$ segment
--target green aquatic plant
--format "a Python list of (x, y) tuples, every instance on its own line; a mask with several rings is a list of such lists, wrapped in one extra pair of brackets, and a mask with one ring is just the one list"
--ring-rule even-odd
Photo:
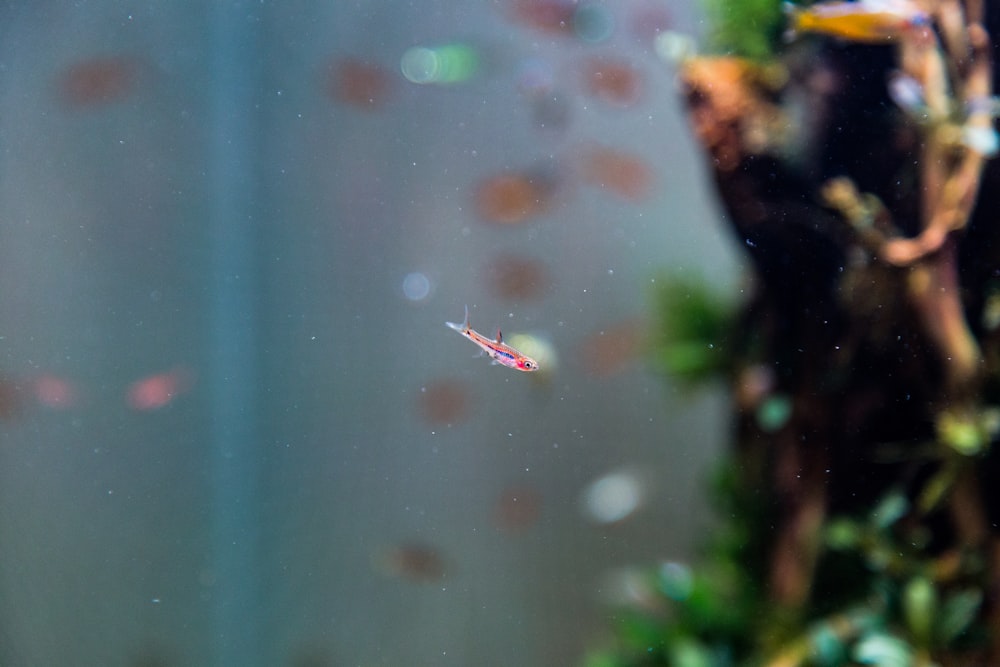
[[(781, 53), (768, 67), (793, 72), (773, 85), (746, 56), (763, 54), (781, 22), (779, 4), (714, 0), (710, 11), (725, 52), (745, 57), (689, 57), (678, 65), (690, 122), (705, 153), (729, 226), (746, 253), (754, 287), (750, 301), (736, 308), (702, 284), (682, 277), (660, 281), (652, 355), (658, 369), (685, 384), (722, 376), (731, 382), (733, 443), (718, 489), (719, 522), (696, 562), (650, 564), (641, 604), (615, 610), (616, 628), (610, 647), (592, 657), (587, 667), (855, 667), (965, 667), (1000, 664), (1000, 528), (1000, 496), (991, 492), (1000, 477), (1000, 321), (998, 302), (1000, 165), (989, 160), (998, 152), (992, 34), (1000, 34), (1000, 15), (985, 13), (986, 3), (930, 0), (876, 43), (847, 31), (814, 30), (811, 48)], [(837, 14), (856, 22), (871, 5), (844, 2)], [(794, 137), (801, 151), (774, 150), (783, 131)], [(898, 12), (918, 7), (899, 0)]]
[(763, 60), (772, 56), (778, 49), (784, 29), (783, 3), (779, 0), (702, 0), (710, 27), (709, 38), (711, 50), (721, 53), (749, 58), (755, 60)]
[(975, 660), (987, 644), (988, 632), (982, 616), (986, 567), (984, 560), (968, 552), (929, 550), (929, 530), (902, 490), (892, 490), (868, 513), (833, 518), (824, 524), (812, 594), (804, 605), (793, 611), (773, 599), (763, 582), (766, 578), (769, 510), (752, 489), (744, 487), (738, 466), (724, 466), (716, 484), (716, 505), (722, 521), (695, 565), (665, 562), (648, 570), (642, 606), (615, 609), (616, 630), (613, 647), (588, 654), (584, 667), (836, 667), (852, 665), (934, 667), (937, 656)]
[(736, 310), (728, 299), (701, 279), (678, 275), (665, 275), (655, 282), (657, 286), (654, 294), (656, 323), (653, 334), (652, 346), (653, 364), (657, 369), (686, 384), (694, 385), (718, 376), (728, 368), (730, 356), (730, 341)]
[[(747, 630), (761, 627), (763, 596), (748, 564), (755, 560), (762, 565), (763, 546), (755, 542), (760, 535), (746, 529), (760, 522), (762, 508), (740, 488), (742, 478), (734, 468), (722, 465), (715, 477), (713, 500), (721, 521), (710, 542), (704, 546), (702, 557), (696, 565), (671, 561), (650, 568), (645, 579), (645, 604), (634, 608), (626, 606), (615, 610), (615, 635), (613, 648), (589, 653), (584, 667), (655, 667), (659, 666), (708, 667), (742, 664), (752, 651)], [(650, 606), (650, 598), (658, 601)]]

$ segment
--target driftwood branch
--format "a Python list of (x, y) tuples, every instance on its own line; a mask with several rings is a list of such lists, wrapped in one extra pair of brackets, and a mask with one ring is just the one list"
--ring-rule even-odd
[[(888, 464), (879, 454), (888, 444), (937, 442), (946, 449), (968, 445), (955, 433), (980, 432), (986, 442), (995, 435), (986, 424), (987, 394), (999, 386), (996, 326), (985, 319), (1000, 271), (1000, 225), (997, 221), (1000, 179), (991, 157), (996, 151), (993, 52), (982, 1), (926, 0), (929, 23), (916, 25), (886, 46), (855, 45), (831, 39), (799, 42), (777, 60), (764, 65), (732, 57), (691, 57), (679, 67), (691, 126), (704, 151), (733, 232), (745, 245), (753, 262), (756, 293), (748, 308), (734, 383), (736, 395), (749, 395), (740, 384), (762, 367), (773, 380), (755, 401), (740, 406), (739, 449), (752, 482), (768, 497), (775, 515), (770, 555), (769, 590), (776, 603), (794, 610), (806, 603), (812, 586), (824, 521), (831, 513), (862, 511), (893, 487), (914, 487), (914, 478), (931, 474), (915, 457)], [(989, 529), (1000, 511), (982, 489), (996, 466), (990, 454), (958, 460), (942, 541), (963, 550), (997, 543)], [(760, 402), (785, 396), (793, 408), (786, 422), (765, 429), (753, 415)], [(993, 589), (1000, 590), (995, 554)], [(1000, 665), (1000, 642), (993, 656)]]

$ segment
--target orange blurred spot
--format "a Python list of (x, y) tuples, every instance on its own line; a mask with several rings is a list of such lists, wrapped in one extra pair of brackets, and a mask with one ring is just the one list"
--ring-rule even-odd
[(510, 255), (502, 255), (493, 259), (485, 268), (485, 277), (493, 293), (498, 296), (507, 299), (528, 299), (538, 297), (548, 286), (548, 277), (543, 264), (538, 260)]
[(193, 382), (193, 374), (188, 369), (180, 367), (166, 372), (146, 377), (132, 383), (127, 390), (126, 399), (128, 405), (135, 410), (144, 411), (156, 410), (170, 404), (175, 398), (189, 390)]
[(511, 0), (511, 7), (513, 18), (522, 24), (535, 29), (553, 33), (571, 33), (573, 29), (573, 22), (577, 4), (575, 0)]
[(582, 175), (589, 184), (605, 189), (620, 197), (635, 202), (642, 200), (650, 194), (653, 181), (653, 170), (641, 159), (631, 154), (604, 147), (597, 147), (584, 152), (582, 162)]
[(385, 575), (420, 582), (438, 581), (445, 576), (445, 560), (438, 551), (432, 547), (417, 543), (403, 543), (387, 549), (380, 554), (376, 560), (377, 569)]
[(421, 387), (418, 397), (418, 403), (419, 409), (425, 421), (432, 425), (449, 424), (457, 422), (466, 417), (469, 411), (469, 390), (461, 381), (450, 379), (440, 379)]
[(73, 406), (77, 400), (77, 392), (74, 386), (67, 380), (53, 375), (44, 374), (37, 377), (33, 380), (34, 394), (38, 402), (47, 407), (55, 409), (65, 409)]
[(111, 103), (122, 99), (134, 88), (137, 77), (137, 67), (134, 60), (123, 56), (94, 57), (81, 61), (67, 68), (62, 75), (59, 86), (63, 99), (69, 107), (91, 107)]
[(638, 71), (631, 65), (623, 61), (606, 58), (593, 58), (585, 62), (584, 68), (585, 84), (590, 94), (614, 106), (623, 108), (633, 105), (639, 100), (642, 90), (642, 78)]
[(537, 522), (541, 512), (542, 499), (540, 493), (532, 488), (520, 486), (522, 487), (511, 487), (503, 491), (497, 501), (494, 512), (494, 519), (498, 529), (511, 533), (520, 532), (529, 528)]
[(509, 173), (491, 177), (480, 183), (475, 192), (475, 203), (478, 214), (487, 221), (503, 224), (518, 224), (545, 211), (549, 206), (553, 189), (552, 183), (546, 177), (521, 173)]
[(622, 371), (642, 354), (645, 335), (645, 325), (641, 320), (635, 319), (623, 322), (589, 336), (580, 344), (578, 357), (582, 360), (585, 370), (592, 375), (606, 377)]
[(770, 395), (776, 390), (777, 380), (774, 370), (763, 364), (756, 364), (742, 369), (738, 375), (735, 390), (735, 397), (737, 405), (744, 410), (754, 410)]
[(389, 75), (381, 66), (354, 58), (344, 58), (331, 65), (328, 80), (329, 92), (336, 101), (367, 110), (373, 110), (382, 106), (388, 98), (391, 88), (391, 80)]

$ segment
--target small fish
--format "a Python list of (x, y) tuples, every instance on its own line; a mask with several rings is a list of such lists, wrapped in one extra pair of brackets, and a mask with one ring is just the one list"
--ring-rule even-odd
[(915, 27), (929, 25), (930, 17), (906, 0), (861, 0), (857, 2), (834, 1), (817, 3), (807, 7), (798, 7), (789, 3), (784, 5), (789, 22), (789, 32), (791, 36), (806, 32), (818, 33), (858, 43), (877, 44), (889, 43), (900, 38), (909, 30)]
[(491, 340), (472, 329), (470, 325), (468, 307), (465, 306), (465, 321), (461, 324), (446, 322), (448, 327), (457, 331), (462, 335), (477, 345), (492, 359), (494, 364), (499, 364), (525, 372), (536, 371), (540, 368), (536, 361), (503, 343), (501, 331), (497, 331), (496, 340)]

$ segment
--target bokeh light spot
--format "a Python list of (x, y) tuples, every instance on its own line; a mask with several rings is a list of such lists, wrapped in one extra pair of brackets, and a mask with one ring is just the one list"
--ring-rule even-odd
[(653, 182), (653, 171), (645, 161), (631, 154), (614, 149), (602, 147), (597, 147), (584, 151), (581, 168), (584, 180), (591, 185), (601, 188), (623, 199), (635, 202), (645, 199), (651, 193)]
[(667, 30), (660, 33), (654, 38), (654, 51), (661, 60), (673, 66), (685, 61), (697, 53), (697, 43), (691, 36)]
[(589, 93), (595, 97), (615, 107), (624, 108), (634, 105), (640, 99), (643, 84), (641, 76), (637, 69), (630, 64), (620, 60), (608, 58), (593, 58), (586, 61), (584, 65), (585, 84)]
[(480, 183), (476, 190), (475, 197), (476, 209), (480, 217), (488, 221), (503, 224), (516, 224), (521, 223), (544, 212), (549, 206), (553, 189), (551, 184), (545, 177), (528, 175), (523, 173), (506, 173), (489, 178)]
[(126, 393), (126, 403), (133, 409), (139, 411), (148, 411), (157, 410), (166, 406), (173, 402), (176, 398), (190, 390), (193, 384), (194, 375), (188, 368), (178, 367), (168, 371), (144, 377), (132, 383)]
[(412, 83), (423, 85), (429, 84), (450, 85), (461, 83), (471, 79), (479, 69), (479, 54), (474, 48), (466, 44), (456, 43), (435, 47), (414, 47), (407, 50), (401, 58), (400, 68), (404, 77)]
[(548, 276), (543, 264), (539, 260), (511, 255), (502, 255), (493, 259), (485, 268), (485, 277), (492, 293), (504, 299), (530, 299), (539, 297), (548, 286)]
[(636, 319), (622, 322), (588, 336), (580, 345), (578, 356), (587, 372), (598, 377), (606, 377), (624, 370), (642, 354), (646, 330), (646, 325), (643, 321)]
[(573, 29), (574, 17), (577, 8), (575, 0), (512, 0), (511, 4), (513, 19), (528, 27), (552, 33), (568, 33)]
[(433, 50), (423, 47), (414, 47), (406, 51), (401, 60), (401, 71), (405, 78), (412, 83), (421, 84), (427, 84), (435, 82), (438, 72), (438, 60)]
[(588, 486), (583, 495), (583, 502), (585, 515), (597, 523), (607, 524), (622, 521), (632, 514), (642, 503), (642, 486), (634, 474), (626, 471), (619, 471), (601, 477)]
[(51, 409), (65, 409), (73, 406), (77, 400), (77, 392), (74, 386), (66, 379), (49, 374), (43, 374), (35, 378), (32, 382), (35, 396), (39, 403)]
[(781, 393), (770, 395), (760, 403), (755, 413), (755, 418), (760, 429), (767, 433), (777, 432), (787, 424), (792, 415), (793, 407), (790, 397)]
[[(654, 587), (655, 579), (646, 570), (636, 567), (626, 567), (607, 572), (602, 578), (600, 593), (606, 604), (616, 607), (622, 607), (641, 611), (645, 614), (651, 614), (659, 617), (663, 615), (665, 611), (662, 598)], [(704, 663), (695, 661), (689, 664), (703, 666)], [(688, 664), (685, 662), (676, 664)]]
[(451, 379), (439, 379), (421, 387), (418, 396), (418, 408), (424, 420), (431, 425), (453, 424), (465, 418), (470, 413), (469, 388), (462, 381)]
[(735, 397), (737, 404), (744, 410), (755, 410), (766, 397), (772, 393), (777, 383), (776, 374), (772, 368), (763, 364), (755, 364), (741, 370), (737, 379)]
[(405, 298), (411, 301), (417, 302), (426, 300), (430, 296), (432, 289), (432, 284), (426, 275), (420, 272), (411, 272), (406, 275), (402, 282), (402, 290)]
[(497, 500), (494, 513), (495, 522), (499, 530), (510, 533), (522, 532), (535, 524), (540, 516), (542, 500), (539, 492), (531, 487), (518, 486), (505, 489)]
[(595, 4), (585, 4), (577, 8), (573, 16), (573, 29), (577, 36), (582, 40), (589, 43), (600, 43), (610, 38), (614, 30), (614, 18), (606, 7)]
[(388, 98), (391, 88), (391, 81), (386, 71), (378, 65), (355, 58), (344, 58), (332, 64), (329, 75), (329, 90), (333, 100), (362, 109), (371, 110), (381, 107)]
[(694, 577), (689, 567), (681, 563), (671, 561), (662, 563), (659, 569), (661, 590), (671, 599), (677, 601), (683, 601), (687, 599), (693, 590), (694, 582)]
[(437, 581), (443, 578), (445, 574), (445, 562), (443, 556), (433, 547), (421, 543), (411, 542), (398, 544), (382, 551), (375, 559), (376, 569), (386, 576), (404, 579), (415, 582), (430, 582)]
[(79, 108), (99, 106), (120, 100), (133, 90), (137, 76), (137, 66), (132, 59), (122, 56), (107, 56), (83, 60), (67, 68), (60, 79), (60, 92), (67, 106)]
[(555, 347), (548, 338), (538, 335), (527, 333), (515, 333), (508, 335), (504, 334), (504, 341), (519, 351), (535, 360), (539, 365), (539, 371), (530, 375), (537, 381), (547, 382), (558, 368), (558, 355)]

